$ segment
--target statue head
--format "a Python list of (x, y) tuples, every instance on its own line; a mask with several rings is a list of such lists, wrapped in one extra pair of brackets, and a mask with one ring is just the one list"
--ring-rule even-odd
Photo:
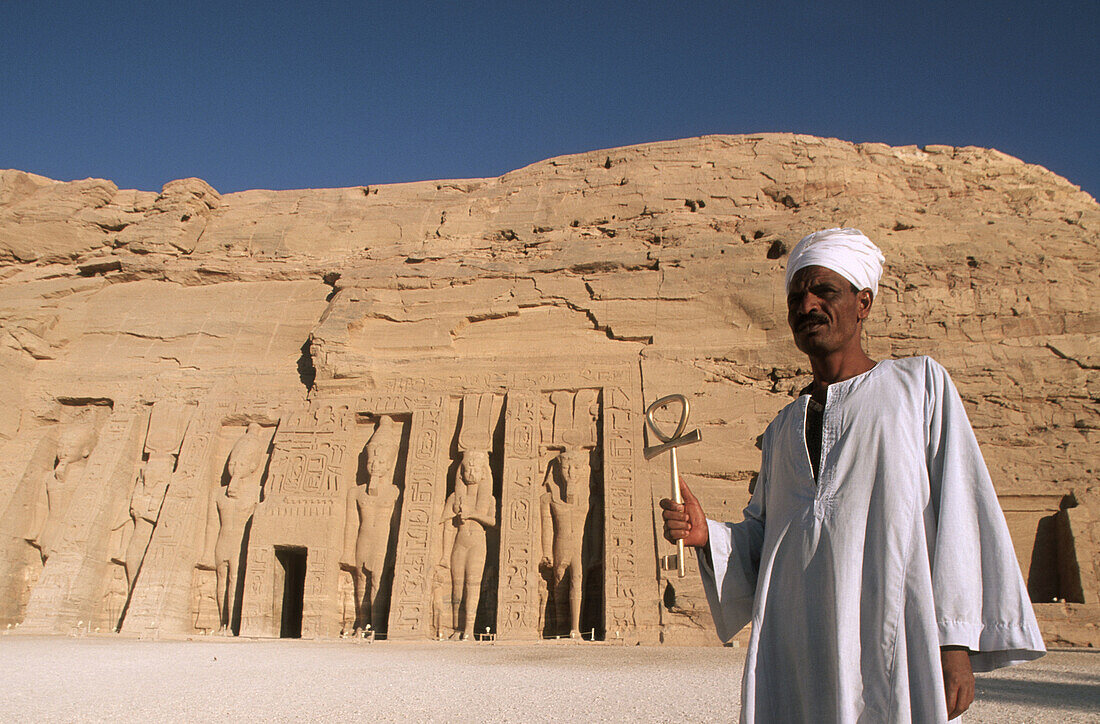
[(487, 451), (477, 450), (468, 450), (463, 453), (460, 471), (460, 475), (467, 485), (473, 485), (483, 483), (491, 487), (492, 483), (492, 472)]
[(79, 419), (73, 423), (63, 426), (58, 436), (56, 469), (59, 474), (63, 474), (70, 464), (86, 459), (90, 454), (97, 441), (97, 434), (93, 423), (86, 419)]
[(387, 482), (392, 475), (392, 470), (396, 464), (400, 443), (400, 429), (391, 417), (381, 416), (376, 429), (366, 446), (366, 467), (370, 482), (378, 481), (382, 483)]
[(562, 494), (565, 495), (567, 490), (573, 486), (588, 486), (590, 474), (590, 463), (588, 450), (582, 448), (566, 448), (558, 457), (559, 468), (562, 485)]
[(259, 469), (263, 460), (263, 429), (258, 423), (250, 423), (245, 434), (235, 443), (230, 453), (227, 463), (227, 468), (230, 478), (228, 495), (234, 490), (234, 482), (243, 481), (248, 478)]

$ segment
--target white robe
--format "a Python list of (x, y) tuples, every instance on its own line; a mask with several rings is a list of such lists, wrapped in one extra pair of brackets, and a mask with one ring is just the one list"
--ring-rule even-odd
[(824, 414), (819, 482), (815, 484), (805, 441), (806, 394), (782, 410), (764, 434), (761, 471), (742, 523), (708, 522), (710, 559), (700, 550), (704, 586), (719, 636), (727, 641), (749, 621), (753, 624), (744, 673), (741, 720), (745, 722), (933, 722), (947, 720), (939, 647), (954, 644), (970, 648), (973, 669), (979, 672), (1038, 658), (1045, 650), (994, 489), (958, 393), (944, 368), (928, 357), (881, 361), (871, 371), (829, 386)]

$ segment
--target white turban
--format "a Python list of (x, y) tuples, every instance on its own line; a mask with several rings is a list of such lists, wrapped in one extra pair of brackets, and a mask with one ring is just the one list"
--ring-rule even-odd
[(885, 259), (880, 249), (859, 230), (852, 228), (834, 228), (812, 233), (802, 239), (791, 252), (786, 271), (785, 288), (788, 292), (795, 273), (806, 266), (821, 266), (836, 272), (848, 280), (859, 290), (870, 289), (873, 295), (877, 295), (877, 289)]

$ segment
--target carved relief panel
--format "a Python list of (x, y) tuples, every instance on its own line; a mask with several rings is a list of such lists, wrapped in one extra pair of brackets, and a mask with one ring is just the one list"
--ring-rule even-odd
[(500, 636), (515, 639), (565, 636), (628, 641), (657, 641), (659, 624), (654, 531), (651, 519), (648, 481), (637, 478), (641, 450), (640, 379), (628, 370), (592, 368), (574, 372), (516, 375), (508, 395), (500, 594)]
[(468, 394), (461, 397), (435, 397), (435, 404), (414, 410), (407, 499), (402, 514), (390, 630), (390, 638), (467, 637), (495, 628), (496, 600), (496, 560), (499, 555), (498, 517), (501, 414), (503, 397), (490, 394)]
[(27, 603), (49, 557), (63, 544), (70, 519), (70, 507), (112, 409), (110, 401), (59, 400), (54, 412), (54, 421), (48, 425), (9, 501), (0, 523), (2, 546), (0, 552), (0, 623), (17, 624), (24, 620)]
[[(233, 444), (246, 428), (246, 419), (262, 419), (271, 424), (270, 413), (256, 411), (256, 418), (241, 415), (229, 401), (202, 401), (190, 416), (186, 433), (183, 438), (173, 474), (162, 504), (160, 514), (141, 565), (141, 575), (135, 583), (120, 628), (127, 633), (152, 634), (156, 632), (182, 634), (218, 628), (214, 572), (194, 568), (202, 556), (208, 524), (207, 510), (216, 490), (220, 489), (226, 462)], [(210, 619), (200, 626), (196, 621), (196, 614), (199, 610)], [(205, 605), (199, 602), (209, 595)]]
[(244, 576), (241, 634), (253, 636), (337, 636), (340, 623), (331, 593), (336, 592), (353, 436), (356, 428), (349, 406), (320, 401), (287, 414), (272, 441), (272, 455), (263, 500), (257, 505), (247, 545), (247, 558)]
[(367, 636), (383, 636), (387, 634), (390, 603), (409, 438), (410, 420), (407, 414), (399, 416), (360, 413), (355, 416), (369, 438), (365, 445), (357, 444), (355, 449), (360, 449), (351, 483), (347, 488), (341, 564), (341, 586), (350, 584), (351, 606), (350, 622), (344, 609), (344, 593), (340, 595), (342, 632)]
[(602, 633), (602, 488), (599, 449), (599, 389), (510, 392), (508, 400), (504, 538), (500, 596), (502, 603), (500, 633), (504, 638), (570, 637), (599, 637)]
[(181, 446), (194, 406), (167, 400), (154, 403), (149, 410), (140, 463), (131, 483), (129, 494), (114, 504), (109, 545), (111, 561), (116, 567), (108, 570), (101, 608), (96, 617), (106, 630), (118, 630), (125, 607), (142, 565), (176, 467)]
[[(110, 526), (116, 506), (125, 500), (139, 458), (147, 411), (140, 406), (113, 408), (104, 419), (106, 405), (97, 405), (91, 416), (103, 419), (99, 427), (85, 419), (78, 422), (59, 436), (57, 461), (52, 482), (70, 488), (62, 517), (57, 517), (52, 502), (39, 541), (46, 564), (28, 602), (24, 627), (32, 630), (63, 631), (82, 623), (90, 629), (101, 606), (108, 583)], [(83, 471), (75, 482), (66, 476), (84, 454), (81, 450), (89, 450)], [(50, 532), (55, 522), (60, 525)]]

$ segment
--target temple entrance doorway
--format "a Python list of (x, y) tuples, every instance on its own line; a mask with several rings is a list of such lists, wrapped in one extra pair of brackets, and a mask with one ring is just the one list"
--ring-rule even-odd
[(306, 547), (276, 547), (275, 555), (279, 565), (276, 571), (275, 599), (276, 616), (280, 621), (280, 638), (301, 638), (302, 630), (303, 604), (307, 554)]

